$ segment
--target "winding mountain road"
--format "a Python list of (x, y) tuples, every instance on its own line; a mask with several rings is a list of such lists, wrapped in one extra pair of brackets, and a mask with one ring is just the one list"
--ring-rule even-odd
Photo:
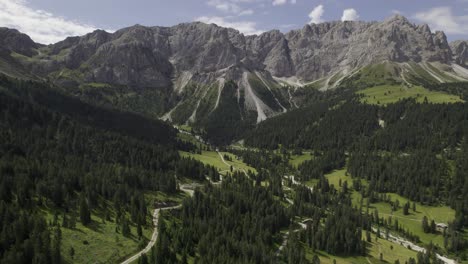
[[(154, 209), (153, 218), (154, 230), (150, 240), (145, 248), (126, 260), (120, 263), (123, 264), (129, 264), (133, 262), (138, 260), (142, 255), (148, 253), (155, 244), (157, 240), (158, 236), (158, 225), (159, 221), (160, 211), (178, 209), (182, 207), (181, 203), (179, 205), (168, 207)], [(192, 197), (194, 193), (194, 190), (188, 187), (192, 187), (188, 185), (183, 185), (179, 187), (183, 191), (187, 193)]]
[(223, 163), (229, 167), (229, 169), (232, 165), (232, 168), (243, 172), (246, 176), (250, 178), (250, 177), (245, 169), (241, 168), (238, 168), (233, 165), (230, 164), (226, 162), (223, 155), (218, 151), (217, 152), (221, 159)]
[[(390, 233), (387, 240), (394, 243), (399, 244), (414, 251), (419, 252), (425, 253), (426, 249), (423, 247), (417, 245), (401, 237), (397, 236), (394, 235)], [(446, 264), (454, 264), (458, 263), (454, 260), (448, 258), (439, 254), (436, 254), (437, 258)], [(378, 232), (377, 228), (373, 227), (372, 230), (375, 234)]]

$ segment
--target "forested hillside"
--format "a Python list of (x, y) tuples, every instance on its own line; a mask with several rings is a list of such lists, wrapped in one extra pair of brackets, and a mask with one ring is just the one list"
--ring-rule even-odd
[[(125, 236), (125, 226), (130, 225), (150, 227), (149, 210), (152, 206), (145, 198), (144, 193), (159, 191), (169, 194), (177, 193), (175, 174), (176, 168), (185, 168), (182, 177), (197, 177), (204, 174), (205, 166), (199, 162), (179, 157), (178, 148), (191, 150), (192, 144), (178, 142), (174, 129), (163, 123), (146, 119), (137, 115), (94, 107), (63, 95), (40, 83), (19, 81), (2, 78), (0, 86), (0, 182), (0, 220), (1, 232), (0, 263), (61, 263), (64, 256), (70, 257), (67, 252), (61, 252), (61, 228), (73, 230), (78, 222), (84, 226), (94, 226), (91, 213), (101, 212), (102, 219), (119, 223)], [(46, 221), (44, 212), (54, 215), (56, 219), (50, 223)], [(58, 215), (62, 220), (57, 222)]]

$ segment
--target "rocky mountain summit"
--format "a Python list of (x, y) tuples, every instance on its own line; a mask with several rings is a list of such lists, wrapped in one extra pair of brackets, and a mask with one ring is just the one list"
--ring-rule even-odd
[[(306, 25), (302, 29), (294, 30), (284, 34), (277, 30), (268, 31), (260, 35), (246, 36), (236, 30), (198, 22), (181, 24), (171, 27), (148, 27), (137, 25), (110, 33), (99, 30), (80, 37), (70, 37), (58, 43), (47, 46), (34, 43), (28, 36), (11, 29), (0, 29), (0, 54), (13, 57), (23, 69), (39, 78), (46, 78), (58, 85), (71, 89), (79, 87), (119, 87), (128, 96), (136, 94), (147, 97), (144, 91), (157, 91), (158, 103), (165, 102), (165, 106), (158, 109), (158, 114), (172, 120), (175, 113), (177, 122), (193, 122), (203, 119), (217, 109), (223, 96), (223, 87), (231, 80), (238, 90), (230, 96), (235, 96), (243, 119), (251, 111), (256, 112), (257, 122), (294, 107), (300, 102), (296, 97), (295, 90), (283, 87), (311, 85), (322, 90), (335, 87), (367, 66), (383, 63), (392, 63), (400, 81), (406, 83), (410, 75), (418, 75), (422, 69), (441, 82), (445, 80), (443, 71), (453, 80), (468, 80), (466, 65), (468, 57), (467, 42), (460, 41), (449, 44), (443, 31), (431, 32), (429, 25), (415, 25), (402, 16), (397, 15), (380, 22), (345, 21)], [(198, 113), (199, 108), (205, 109)]]
[(457, 64), (464, 66), (468, 66), (468, 41), (455, 41), (451, 43), (450, 44), (451, 50), (453, 54), (454, 62)]

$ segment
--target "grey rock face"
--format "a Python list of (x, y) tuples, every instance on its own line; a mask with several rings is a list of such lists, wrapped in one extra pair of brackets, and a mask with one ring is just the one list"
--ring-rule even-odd
[(382, 22), (333, 22), (316, 25), (306, 25), (303, 29), (290, 32), (286, 35), (292, 55), (292, 60), (296, 69), (296, 76), (304, 80), (314, 80), (346, 68), (354, 68), (384, 61), (403, 62), (438, 61), (447, 64), (451, 59), (451, 52), (445, 36), (442, 32), (432, 33), (427, 25), (419, 26), (412, 24), (405, 18), (401, 16), (395, 16)]
[(450, 46), (453, 54), (453, 58), (455, 62), (456, 63), (463, 66), (467, 66), (468, 64), (468, 42), (466, 41), (457, 41), (450, 43)]
[[(405, 18), (397, 15), (381, 22), (330, 22), (319, 24), (306, 25), (301, 29), (284, 34), (277, 30), (266, 32), (258, 36), (245, 36), (236, 30), (197, 22), (180, 24), (172, 27), (146, 27), (138, 25), (122, 29), (112, 34), (102, 31), (96, 31), (81, 37), (72, 37), (50, 46), (49, 59), (40, 59), (41, 66), (30, 66), (39, 74), (46, 75), (61, 68), (66, 68), (80, 72), (86, 82), (100, 82), (123, 85), (150, 87), (169, 87), (182, 76), (210, 75), (198, 79), (211, 80), (229, 67), (239, 67), (249, 71), (267, 71), (272, 75), (278, 77), (295, 77), (304, 81), (316, 80), (334, 73), (384, 61), (403, 62), (436, 61), (449, 64), (452, 60), (451, 49), (443, 32), (432, 33), (427, 25), (414, 25)], [(0, 36), (6, 36), (0, 46), (8, 47), (28, 56), (32, 56), (37, 45), (25, 35), (1, 29)], [(462, 46), (458, 47), (461, 51), (455, 52), (458, 60), (464, 61), (466, 57)]]
[[(308, 25), (284, 34), (275, 29), (259, 35), (245, 36), (236, 30), (198, 22), (181, 24), (170, 27), (148, 27), (137, 25), (119, 30), (113, 33), (98, 30), (81, 37), (70, 37), (56, 44), (45, 46), (35, 43), (27, 36), (15, 30), (0, 28), (0, 58), (12, 65), (9, 73), (13, 76), (35, 76), (46, 77), (62, 87), (73, 89), (84, 83), (102, 83), (130, 88), (117, 91), (127, 96), (144, 96), (148, 90), (157, 89), (156, 94), (162, 94), (167, 102), (163, 107), (166, 112), (163, 117), (171, 118), (172, 112), (180, 122), (196, 121), (200, 113), (210, 114), (218, 106), (225, 82), (232, 81), (237, 84), (236, 98), (241, 116), (257, 112), (257, 122), (296, 106), (296, 99), (287, 88), (281, 89), (279, 82), (298, 85), (318, 80), (318, 88), (328, 89), (362, 67), (383, 62), (418, 63), (437, 62), (443, 64), (455, 63), (466, 67), (468, 63), (468, 41), (459, 41), (449, 44), (443, 31), (432, 33), (428, 25), (416, 25), (398, 15), (380, 22), (339, 21)], [(12, 51), (28, 57), (12, 56)]]
[(0, 46), (5, 49), (30, 57), (37, 54), (36, 50), (40, 45), (35, 43), (30, 37), (25, 34), (20, 33), (18, 30), (14, 29), (4, 28), (0, 28)]

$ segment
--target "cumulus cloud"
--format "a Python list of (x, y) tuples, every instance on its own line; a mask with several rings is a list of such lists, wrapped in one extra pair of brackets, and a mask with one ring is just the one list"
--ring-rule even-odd
[(343, 14), (341, 20), (344, 21), (354, 21), (359, 19), (359, 16), (356, 10), (352, 8), (348, 9), (345, 9), (343, 12)]
[(322, 5), (318, 5), (309, 13), (310, 23), (314, 23), (317, 24), (323, 22), (322, 17), (324, 13), (324, 6)]
[(215, 0), (211, 0), (207, 2), (208, 5), (214, 7), (219, 10), (224, 12), (228, 12), (237, 13), (241, 11), (241, 8), (235, 3), (229, 2), (231, 1)]
[(243, 10), (239, 13), (237, 14), (240, 16), (250, 15), (254, 14), (254, 11), (251, 9), (245, 9), (247, 10)]
[(69, 36), (83, 35), (98, 29), (94, 26), (85, 24), (67, 19), (42, 10), (35, 10), (27, 6), (27, 2), (23, 0), (0, 0), (0, 26), (18, 29), (20, 31), (29, 35), (34, 41), (45, 44), (55, 43), (64, 39)]
[[(272, 6), (278, 6), (283, 5), (288, 3), (288, 0), (273, 0), (272, 4), (274, 5)], [(292, 4), (296, 4), (297, 1), (295, 0), (290, 0), (289, 2)]]
[(275, 6), (282, 5), (286, 4), (287, 2), (287, 0), (274, 0), (272, 4)]
[(468, 27), (468, 16), (466, 15), (458, 16), (453, 13), (451, 7), (447, 6), (440, 6), (416, 13), (413, 17), (421, 22), (429, 24), (431, 28), (437, 30), (441, 30), (447, 33), (452, 34), (468, 35), (468, 30), (466, 30)]
[(247, 21), (237, 21), (239, 22), (229, 21), (223, 17), (216, 17), (218, 16), (211, 17), (203, 16), (195, 19), (195, 21), (199, 21), (205, 23), (210, 24), (212, 23), (222, 27), (233, 28), (247, 35), (258, 35), (265, 32), (256, 28), (256, 24), (255, 22)]
[(234, 14), (239, 16), (250, 15), (251, 15), (255, 12), (251, 9), (244, 9), (237, 3), (249, 3), (253, 1), (254, 0), (208, 0), (210, 1), (206, 1), (207, 5), (211, 6), (223, 12), (228, 13)]

